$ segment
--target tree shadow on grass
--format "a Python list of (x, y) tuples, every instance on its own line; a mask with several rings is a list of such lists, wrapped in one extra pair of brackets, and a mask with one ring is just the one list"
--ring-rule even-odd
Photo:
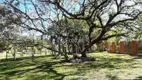
[[(0, 72), (4, 72), (8, 70), (12, 70), (18, 68), (27, 67), (32, 66), (36, 66), (38, 62), (38, 61), (35, 60), (35, 61), (30, 60), (31, 57), (24, 57), (22, 58), (18, 58), (15, 60), (14, 60), (11, 58), (5, 61), (5, 59), (1, 60), (0, 63)], [(46, 58), (48, 56), (44, 57), (46, 56), (37, 56), (36, 59), (42, 58)], [(49, 55), (48, 57), (50, 57)]]
[(134, 56), (134, 59), (142, 59), (142, 54), (140, 55), (138, 55)]
[(132, 80), (142, 80), (142, 76), (140, 76), (135, 79)]
[[(120, 69), (124, 68), (122, 69), (129, 68), (127, 67), (131, 65), (122, 65), (120, 64), (127, 63), (133, 63), (133, 59), (116, 58), (100, 58), (99, 60), (86, 62), (81, 63), (73, 65), (62, 65), (65, 63), (58, 61), (43, 61), (39, 63), (35, 62), (28, 62), (28, 61), (25, 63), (21, 63), (23, 62), (19, 60), (19, 63), (18, 61), (0, 64), (1, 68), (0, 66), (0, 75), (6, 75), (4, 76), (11, 78), (9, 77), (18, 76), (23, 76), (21, 75), (31, 73), (30, 75), (27, 75), (27, 80), (36, 80), (34, 79), (38, 80), (47, 79), (47, 80), (51, 79), (58, 80), (62, 80), (67, 76), (84, 75), (90, 70), (95, 69), (101, 69), (105, 68), (114, 69)], [(77, 71), (73, 73), (72, 72), (60, 73), (56, 70), (55, 69), (55, 65), (57, 65), (56, 68), (58, 67), (75, 68), (77, 69)], [(21, 69), (23, 70), (19, 69), (14, 69), (17, 68), (21, 68), (28, 67), (30, 66), (34, 66), (33, 68)], [(37, 74), (38, 73), (42, 72), (47, 74), (43, 75)], [(10, 71), (7, 70), (12, 70)], [(115, 78), (114, 76), (113, 78)]]
[(133, 59), (129, 59), (115, 58), (101, 58), (101, 60), (97, 60), (92, 62), (93, 61), (89, 62), (88, 62), (84, 64), (83, 65), (85, 66), (81, 66), (77, 65), (77, 67), (84, 68), (82, 67), (87, 68), (93, 69), (92, 68), (98, 69), (105, 68), (110, 68), (117, 69), (122, 68), (126, 68), (130, 65), (122, 65), (120, 64), (126, 63), (130, 63), (130, 64), (134, 62), (134, 60)]
[[(55, 79), (60, 80), (61, 80), (67, 75), (59, 73), (55, 70), (54, 71), (53, 65), (60, 64), (62, 63), (60, 62), (46, 62), (42, 63), (42, 64), (37, 66), (36, 68), (39, 70), (35, 71), (35, 73), (42, 72), (46, 72), (53, 75), (50, 76), (51, 79), (57, 80)], [(60, 67), (62, 66), (57, 66)]]
[[(128, 67), (131, 67), (131, 63), (132, 65), (134, 61), (132, 60), (134, 59), (130, 59), (116, 58), (101, 58), (101, 60), (99, 60), (88, 62), (83, 63), (82, 65), (78, 64), (76, 66), (78, 70), (77, 74), (83, 73), (81, 74), (85, 76), (90, 70), (93, 74), (95, 72), (96, 74), (98, 70), (99, 73), (99, 70), (104, 69), (106, 69), (108, 73), (110, 70), (124, 69), (128, 69)], [(116, 80), (119, 78), (117, 76), (109, 74), (106, 73), (104, 71), (103, 73), (105, 73), (105, 75), (107, 79), (108, 78), (110, 80)], [(97, 75), (101, 75), (102, 74), (101, 72)], [(94, 76), (98, 76), (96, 75), (94, 74)], [(125, 65), (122, 65), (123, 64)], [(110, 76), (107, 76), (108, 75)]]
[[(33, 80), (37, 79), (35, 80), (39, 79), (37, 80), (47, 79), (45, 78), (49, 79), (60, 80), (64, 80), (62, 79), (66, 76), (68, 76), (68, 75), (59, 73), (55, 70), (54, 71), (54, 67), (53, 66), (57, 64), (62, 64), (62, 62), (58, 61), (54, 61), (52, 62), (42, 62), (39, 64), (33, 64), (29, 63), (25, 64), (18, 63), (20, 64), (13, 64), (11, 63), (3, 64), (3, 66), (5, 65), (5, 67), (4, 67), (0, 67), (1, 72), (0, 75), (1, 76), (5, 76), (6, 79), (7, 77), (7, 79), (14, 76), (19, 76), (19, 77), (23, 75), (24, 74), (32, 73), (29, 75), (28, 75), (26, 80)], [(13, 70), (16, 68), (22, 68), (27, 67), (29, 66), (36, 66), (33, 68), (24, 69), (20, 70), (22, 69), (18, 70), (19, 69)], [(45, 75), (35, 74), (37, 73), (41, 73), (40, 72), (48, 73)], [(59, 66), (57, 67), (63, 67), (61, 66), (63, 65)], [(7, 71), (7, 70), (11, 70), (12, 71)], [(2, 66), (2, 64), (0, 64), (0, 66)], [(70, 73), (69, 75), (73, 75)], [(50, 75), (47, 75), (48, 74)]]

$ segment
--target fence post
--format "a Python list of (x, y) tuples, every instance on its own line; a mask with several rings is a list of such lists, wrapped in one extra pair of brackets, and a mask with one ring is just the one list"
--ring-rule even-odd
[(120, 44), (120, 54), (124, 54), (124, 42), (121, 41), (119, 44)]
[(132, 41), (131, 44), (131, 48), (132, 50), (131, 55), (136, 55), (137, 53), (137, 42), (136, 41)]

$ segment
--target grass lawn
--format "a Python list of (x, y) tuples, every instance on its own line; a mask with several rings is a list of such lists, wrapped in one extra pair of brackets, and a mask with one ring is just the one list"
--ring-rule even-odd
[(142, 58), (133, 57), (128, 55), (116, 54), (98, 53), (91, 53), (87, 55), (90, 56), (97, 58), (96, 59), (96, 61), (84, 62), (77, 64), (78, 63), (74, 63), (60, 62), (61, 59), (54, 59), (50, 56), (44, 57), (37, 57), (33, 63), (30, 58), (20, 58), (16, 61), (0, 61), (0, 80), (142, 80)]

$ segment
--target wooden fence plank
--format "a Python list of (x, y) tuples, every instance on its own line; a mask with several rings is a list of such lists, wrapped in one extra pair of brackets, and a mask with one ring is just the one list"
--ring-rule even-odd
[(131, 46), (132, 50), (131, 55), (136, 55), (137, 53), (137, 42), (136, 41), (132, 41), (131, 44)]
[(115, 42), (112, 42), (111, 48), (111, 52), (113, 53), (117, 52), (115, 51), (116, 45), (115, 47)]
[(123, 54), (124, 54), (124, 42), (121, 41), (119, 44), (120, 44), (120, 52), (118, 53)]

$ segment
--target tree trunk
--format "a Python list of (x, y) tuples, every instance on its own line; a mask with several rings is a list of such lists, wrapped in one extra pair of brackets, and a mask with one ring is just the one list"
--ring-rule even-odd
[(42, 49), (40, 49), (39, 53), (40, 51), (40, 57), (42, 53)]
[(81, 52), (81, 57), (87, 57), (86, 53), (93, 45), (94, 44), (98, 41), (90, 43), (90, 45), (88, 45), (84, 46), (84, 48)]
[(16, 46), (14, 44), (14, 52), (13, 55), (15, 61), (16, 59)]
[(81, 57), (87, 57), (86, 53), (90, 48), (92, 45), (90, 45), (86, 46), (88, 45), (84, 46), (84, 48), (81, 52)]
[(71, 51), (70, 50), (70, 45), (68, 43), (68, 49), (69, 55)]
[[(53, 56), (54, 52), (55, 51), (51, 51), (51, 55)], [(52, 44), (52, 48), (53, 50), (53, 46)]]
[(72, 54), (74, 59), (78, 58), (78, 56), (76, 54), (76, 47), (73, 43), (72, 45), (72, 51), (73, 53)]
[(66, 61), (68, 61), (68, 57), (66, 49), (66, 47), (63, 48), (63, 49), (65, 60)]
[(59, 39), (58, 48), (58, 52), (59, 50), (58, 55), (58, 56), (61, 55), (61, 43)]
[(9, 51), (7, 49), (6, 54), (6, 61), (8, 59), (8, 55)]
[(86, 51), (82, 52), (81, 53), (81, 57), (87, 57), (86, 52)]
[(33, 50), (32, 55), (32, 61), (34, 61), (34, 57), (35, 51), (33, 46), (32, 48), (32, 52)]
[(47, 51), (44, 47), (44, 49), (45, 57), (47, 55)]

